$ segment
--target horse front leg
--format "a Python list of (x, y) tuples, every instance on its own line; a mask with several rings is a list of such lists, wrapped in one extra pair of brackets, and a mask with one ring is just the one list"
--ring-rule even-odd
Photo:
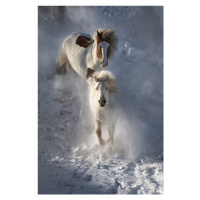
[(96, 119), (95, 127), (95, 131), (99, 141), (99, 144), (102, 145), (105, 143), (102, 137), (101, 128), (101, 122), (97, 120)]
[(113, 138), (115, 127), (113, 124), (112, 126), (108, 126), (108, 132), (109, 134), (107, 142), (111, 143), (113, 146)]

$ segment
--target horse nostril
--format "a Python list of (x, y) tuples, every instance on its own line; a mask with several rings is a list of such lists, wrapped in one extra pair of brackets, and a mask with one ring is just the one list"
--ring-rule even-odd
[(103, 107), (104, 107), (106, 103), (106, 100), (102, 99), (101, 99), (98, 101), (102, 108)]

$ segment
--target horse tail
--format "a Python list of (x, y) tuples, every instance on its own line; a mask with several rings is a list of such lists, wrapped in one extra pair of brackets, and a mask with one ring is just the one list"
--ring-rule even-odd
[(66, 69), (66, 65), (68, 61), (69, 63), (68, 57), (63, 47), (61, 51), (61, 52), (57, 59), (56, 64), (57, 62), (56, 68), (56, 72), (60, 73), (61, 74), (65, 74), (67, 70)]

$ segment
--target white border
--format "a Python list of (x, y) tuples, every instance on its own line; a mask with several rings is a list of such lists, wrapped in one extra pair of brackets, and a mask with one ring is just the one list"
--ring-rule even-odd
[[(1, 76), (0, 80), (1, 90), (1, 164), (1, 188), (3, 199), (19, 198), (22, 199), (53, 199), (58, 198), (64, 199), (69, 198), (73, 199), (80, 198), (103, 198), (99, 195), (37, 195), (37, 95), (37, 6), (40, 5), (92, 5), (96, 2), (86, 1), (81, 4), (80, 1), (74, 0), (73, 2), (65, 1), (47, 1), (43, 0), (31, 2), (19, 0), (20, 1), (7, 1), (1, 4), (1, 57)], [(200, 99), (198, 94), (200, 90), (199, 75), (199, 34), (199, 9), (197, 1), (165, 1), (160, 0), (148, 1), (139, 0), (137, 1), (115, 1), (115, 5), (164, 5), (164, 143), (165, 147), (164, 156), (164, 195), (149, 195), (137, 196), (139, 195), (108, 196), (114, 198), (123, 198), (178, 199), (184, 197), (192, 199), (198, 195), (199, 191), (199, 183), (198, 185), (200, 167), (199, 156), (199, 105)], [(101, 1), (101, 5), (113, 5), (112, 1)]]

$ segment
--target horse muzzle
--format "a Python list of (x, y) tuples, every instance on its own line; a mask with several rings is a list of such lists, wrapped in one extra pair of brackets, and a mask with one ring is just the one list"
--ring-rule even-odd
[(108, 62), (103, 63), (105, 62), (101, 62), (100, 65), (101, 63), (101, 67), (106, 67), (108, 64)]
[(98, 101), (101, 107), (104, 107), (106, 103), (106, 100), (105, 99), (101, 99)]

